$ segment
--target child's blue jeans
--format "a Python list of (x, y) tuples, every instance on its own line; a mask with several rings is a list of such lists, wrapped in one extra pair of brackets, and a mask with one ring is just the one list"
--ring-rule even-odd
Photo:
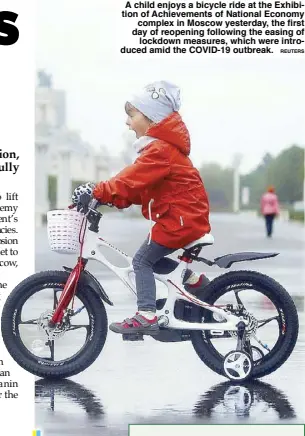
[(135, 274), (137, 294), (137, 302), (139, 310), (156, 312), (156, 286), (153, 271), (166, 274), (175, 269), (178, 264), (179, 263), (171, 259), (163, 258), (177, 250), (175, 249), (168, 248), (152, 241), (148, 245), (148, 238), (138, 250), (133, 259), (133, 265)]

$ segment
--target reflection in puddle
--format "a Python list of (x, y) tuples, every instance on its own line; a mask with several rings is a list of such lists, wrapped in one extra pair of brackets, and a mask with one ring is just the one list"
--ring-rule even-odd
[(213, 415), (220, 414), (225, 418), (233, 415), (244, 418), (252, 416), (259, 416), (262, 412), (267, 413), (274, 412), (278, 419), (290, 419), (296, 417), (294, 409), (283, 392), (266, 383), (259, 381), (250, 381), (242, 383), (234, 384), (228, 382), (224, 382), (213, 387), (205, 393), (194, 407), (193, 413), (197, 417), (212, 417)]
[(89, 419), (100, 419), (103, 417), (104, 413), (103, 407), (100, 401), (93, 392), (81, 385), (70, 380), (65, 380), (55, 381), (42, 379), (35, 382), (35, 399), (36, 403), (44, 403), (47, 399), (48, 409), (54, 411), (57, 409), (66, 409), (68, 406), (67, 401), (69, 402), (69, 406), (73, 405), (78, 406), (85, 411)]
[[(260, 418), (264, 415), (263, 421), (269, 421), (272, 414), (279, 420), (297, 418), (294, 409), (283, 392), (268, 384), (260, 381), (251, 381), (242, 383), (234, 384), (227, 382), (215, 385), (202, 395), (192, 410), (185, 411), (163, 408), (162, 416), (150, 416), (150, 423), (164, 422), (165, 415), (167, 422), (173, 422), (173, 417), (176, 413), (180, 417), (184, 416), (191, 423), (195, 423), (194, 418), (207, 418), (220, 417), (223, 424), (232, 417), (243, 418)], [(80, 409), (84, 410), (88, 420), (102, 420), (105, 415), (104, 409), (99, 399), (92, 391), (77, 383), (70, 380), (55, 381), (47, 380), (38, 380), (35, 384), (35, 391), (36, 403), (46, 406), (45, 409), (62, 412), (69, 414), (71, 407), (78, 409), (74, 412), (79, 414)], [(144, 417), (138, 416), (133, 416), (133, 422), (143, 422)], [(121, 422), (125, 421), (129, 411), (124, 411), (121, 416)]]

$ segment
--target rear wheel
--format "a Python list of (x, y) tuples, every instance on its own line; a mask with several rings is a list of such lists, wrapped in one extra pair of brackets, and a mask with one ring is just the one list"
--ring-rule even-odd
[[(293, 350), (297, 341), (299, 324), (296, 307), (290, 295), (280, 284), (268, 276), (252, 271), (233, 271), (218, 277), (209, 284), (198, 296), (201, 300), (214, 305), (231, 305), (235, 311), (239, 309), (247, 312), (252, 318), (253, 328), (247, 339), (245, 351), (250, 354), (253, 361), (253, 367), (250, 378), (258, 378), (270, 374), (280, 367), (288, 358)], [(191, 331), (191, 337), (192, 343), (196, 352), (202, 361), (211, 369), (218, 374), (226, 376), (223, 369), (223, 361), (227, 353), (236, 349), (237, 339), (234, 332), (229, 333), (222, 330), (225, 320), (216, 316), (209, 310), (195, 306), (193, 310), (193, 321), (200, 322), (219, 322), (219, 331)]]
[(103, 303), (97, 294), (89, 287), (82, 286), (79, 282), (77, 289), (72, 311), (62, 324), (54, 329), (48, 328), (48, 322), (54, 311), (69, 275), (66, 271), (47, 271), (30, 276), (18, 285), (12, 292), (7, 299), (2, 312), (1, 327), (3, 339), (8, 351), (16, 362), (27, 371), (37, 376), (46, 378), (59, 379), (72, 376), (79, 373), (91, 365), (98, 356), (103, 348), (106, 339), (108, 328), (107, 314)]

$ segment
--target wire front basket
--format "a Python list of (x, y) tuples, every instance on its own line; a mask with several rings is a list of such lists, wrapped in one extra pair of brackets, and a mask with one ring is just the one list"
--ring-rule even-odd
[(78, 253), (81, 247), (80, 240), (80, 236), (83, 225), (84, 215), (74, 210), (54, 210), (47, 213), (47, 228), (49, 244), (52, 251), (65, 254), (71, 254)]

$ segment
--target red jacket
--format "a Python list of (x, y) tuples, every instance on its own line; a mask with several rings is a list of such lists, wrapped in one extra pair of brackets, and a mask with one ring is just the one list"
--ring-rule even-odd
[(107, 181), (97, 184), (93, 193), (94, 197), (104, 203), (111, 203), (119, 208), (125, 208), (133, 204), (142, 205), (142, 214), (147, 219), (151, 219), (156, 223), (152, 230), (152, 240), (166, 247), (178, 249), (210, 232), (209, 215), (209, 202), (199, 172), (193, 165), (188, 156), (190, 152), (190, 140), (188, 131), (179, 114), (175, 112), (157, 124), (152, 125), (145, 134), (156, 139), (144, 148), (137, 160), (131, 165), (122, 170), (119, 174)]

